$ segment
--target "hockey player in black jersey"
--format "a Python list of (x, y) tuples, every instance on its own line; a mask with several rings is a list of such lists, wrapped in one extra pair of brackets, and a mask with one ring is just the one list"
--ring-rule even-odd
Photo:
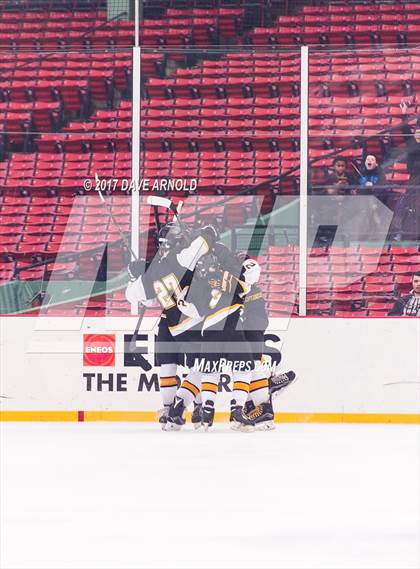
[[(242, 293), (243, 305), (240, 311), (240, 320), (246, 342), (251, 346), (254, 362), (254, 367), (249, 386), (249, 392), (246, 404), (247, 415), (255, 424), (256, 430), (270, 430), (274, 428), (274, 413), (272, 403), (272, 397), (289, 385), (295, 380), (296, 374), (292, 371), (284, 373), (271, 373), (263, 366), (265, 348), (264, 335), (269, 322), (264, 298), (258, 286), (261, 272), (261, 268), (257, 261), (246, 255), (235, 255), (223, 245), (216, 243), (214, 250), (224, 268), (229, 267), (239, 274), (249, 288), (248, 292), (244, 297)], [(206, 418), (206, 401), (205, 388), (207, 384), (203, 381), (202, 393), (203, 397), (204, 423)], [(204, 256), (199, 264), (204, 262), (208, 256)]]
[[(243, 409), (248, 393), (254, 365), (253, 355), (244, 335), (240, 318), (240, 313), (243, 306), (243, 300), (249, 289), (247, 282), (248, 272), (237, 258), (227, 248), (220, 244), (216, 244), (212, 252), (205, 256), (198, 262), (194, 278), (186, 296), (178, 302), (181, 311), (193, 319), (202, 318), (202, 328), (201, 341), (188, 356), (188, 366), (192, 369), (200, 371), (202, 380), (201, 388), (203, 404), (203, 423), (206, 427), (212, 425), (214, 414), (214, 406), (220, 374), (227, 368), (231, 373), (233, 381), (233, 388), (231, 404), (231, 427), (236, 430), (253, 430), (254, 424), (245, 414)], [(190, 402), (191, 396), (181, 387), (169, 412), (168, 421), (177, 423), (182, 421), (183, 412)]]
[(269, 383), (268, 376), (270, 375), (264, 367), (264, 333), (268, 326), (268, 317), (264, 299), (257, 283), (260, 278), (261, 268), (257, 261), (243, 254), (243, 264), (252, 275), (252, 282), (250, 290), (244, 300), (244, 307), (241, 315), (245, 337), (252, 347), (255, 366), (250, 386), (250, 390), (246, 405), (247, 415), (255, 422), (257, 430), (269, 430), (274, 429), (274, 415), (269, 392)]
[[(177, 301), (186, 291), (190, 285), (195, 267), (200, 258), (208, 252), (217, 238), (217, 231), (211, 226), (204, 227), (193, 241), (181, 229), (178, 223), (174, 222), (163, 227), (159, 233), (159, 251), (145, 271), (145, 261), (134, 261), (129, 264), (128, 271), (130, 280), (126, 292), (127, 301), (140, 302), (147, 305), (157, 301), (162, 309), (155, 346), (155, 362), (159, 369), (159, 378), (163, 404), (159, 420), (165, 429), (169, 407), (173, 401), (177, 388), (176, 373), (178, 365), (184, 365), (185, 354), (194, 332), (194, 328), (201, 320), (187, 317), (177, 308)], [(192, 370), (184, 382), (196, 398), (200, 395), (200, 375)]]
[(261, 268), (257, 261), (251, 258), (246, 254), (242, 254), (243, 264), (252, 276), (252, 286), (244, 301), (244, 308), (242, 314), (243, 326), (246, 338), (252, 347), (255, 361), (255, 367), (250, 387), (250, 391), (246, 406), (248, 417), (255, 422), (256, 430), (271, 430), (275, 428), (272, 398), (295, 380), (296, 374), (292, 371), (284, 373), (270, 373), (264, 366), (265, 341), (264, 335), (269, 323), (265, 300), (258, 285), (260, 277)]

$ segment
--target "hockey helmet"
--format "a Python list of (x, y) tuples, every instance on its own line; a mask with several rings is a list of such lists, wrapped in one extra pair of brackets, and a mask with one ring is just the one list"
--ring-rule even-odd
[(215, 256), (211, 251), (200, 258), (196, 265), (196, 270), (198, 277), (203, 279), (213, 275), (219, 271), (220, 271), (220, 264), (218, 259), (216, 255)]
[(181, 248), (187, 246), (187, 237), (181, 229), (180, 225), (176, 222), (170, 222), (162, 227), (159, 231), (158, 236), (158, 240), (159, 254), (163, 257), (167, 255), (169, 251), (175, 248)]

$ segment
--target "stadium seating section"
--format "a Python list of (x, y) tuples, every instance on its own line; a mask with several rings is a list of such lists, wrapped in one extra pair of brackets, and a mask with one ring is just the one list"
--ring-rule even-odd
[[(41, 11), (24, 10), (20, 11), (3, 11), (0, 15), (0, 48), (55, 50), (73, 50), (89, 48), (111, 48), (132, 46), (134, 41), (134, 29), (133, 22), (127, 19), (125, 11), (120, 14), (126, 19), (108, 19), (106, 10), (60, 11)], [(226, 38), (233, 37), (240, 28), (240, 17), (243, 12), (240, 8), (207, 9), (184, 10), (168, 9), (164, 17), (156, 20), (147, 19), (141, 24), (140, 41), (142, 46), (170, 47), (175, 46), (207, 46), (215, 43), (219, 34)]]
[[(312, 249), (308, 257), (307, 288), (307, 315), (332, 315), (344, 317), (377, 316), (385, 316), (393, 305), (396, 295), (407, 293), (411, 287), (411, 276), (414, 271), (420, 270), (420, 251), (418, 246), (410, 247), (387, 246), (381, 251), (374, 247), (360, 246), (356, 249), (348, 248)], [(262, 285), (268, 300), (270, 315), (283, 317), (297, 313), (298, 275), (299, 269), (299, 253), (297, 247), (273, 247), (269, 248), (266, 255), (260, 258), (266, 278)]]
[[(420, 3), (384, 3), (372, 5), (346, 3), (304, 7), (296, 16), (281, 16), (268, 27), (244, 29), (244, 8), (166, 9), (158, 19), (145, 19), (141, 26), (142, 59), (141, 148), (140, 176), (151, 179), (172, 178), (197, 179), (199, 190), (196, 206), (189, 200), (184, 213), (195, 221), (216, 218), (223, 228), (231, 227), (223, 202), (208, 208), (202, 217), (199, 209), (218, 196), (234, 194), (259, 184), (257, 193), (268, 197), (299, 194), (300, 74), (300, 44), (311, 44), (309, 99), (309, 149), (313, 183), (324, 178), (334, 152), (360, 159), (363, 150), (375, 152), (380, 158), (391, 148), (402, 148), (400, 99), (405, 96), (413, 101), (409, 115), (419, 114), (420, 51), (409, 43), (418, 43), (420, 28)], [(18, 274), (21, 280), (89, 278), (95, 265), (89, 256), (54, 262), (56, 255), (96, 251), (104, 241), (117, 245), (110, 263), (111, 270), (120, 271), (125, 263), (118, 234), (101, 202), (84, 193), (83, 180), (98, 177), (120, 180), (131, 177), (132, 65), (133, 22), (124, 18), (107, 21), (106, 10), (53, 10), (0, 10), (0, 218), (0, 283), (8, 282)], [(308, 259), (308, 315), (385, 316), (395, 295), (408, 290), (412, 271), (420, 269), (419, 247), (384, 246), (379, 261), (373, 245), (355, 249), (312, 249)], [(263, 285), (271, 316), (297, 315), (298, 253), (296, 246), (280, 247), (274, 243), (259, 257), (267, 275)], [(124, 314), (130, 310), (121, 291), (108, 296), (48, 309), (47, 314)], [(393, 194), (403, 194), (409, 176), (403, 158), (389, 162), (386, 172)], [(122, 229), (129, 232), (130, 202), (119, 193), (107, 198)], [(154, 223), (150, 210), (142, 214), (141, 227)], [(244, 219), (252, 216), (246, 196), (242, 197)], [(222, 45), (230, 46), (218, 52), (203, 48)], [(24, 269), (42, 260), (52, 261), (47, 265)], [(392, 135), (381, 136), (386, 129), (392, 129)], [(267, 181), (282, 176), (273, 184)]]
[(388, 2), (364, 4), (360, 3), (344, 2), (318, 6), (304, 6), (302, 13), (294, 16), (282, 16), (269, 28), (255, 28), (250, 35), (250, 41), (255, 45), (281, 45), (288, 46), (292, 44), (329, 45), (348, 47), (356, 46), (360, 44), (395, 44), (404, 45), (408, 43), (417, 43), (420, 30), (420, 5), (416, 2)]

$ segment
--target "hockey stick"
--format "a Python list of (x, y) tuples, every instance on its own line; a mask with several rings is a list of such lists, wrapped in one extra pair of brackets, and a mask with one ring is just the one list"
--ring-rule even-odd
[[(129, 344), (129, 349), (130, 353), (135, 354), (135, 359), (137, 359), (141, 366), (145, 371), (149, 371), (152, 367), (150, 363), (137, 351), (136, 341), (137, 341), (139, 330), (146, 308), (143, 304), (140, 309), (138, 321)], [(160, 224), (157, 205), (153, 204), (155, 222), (158, 234), (160, 229)]]
[(174, 203), (168, 198), (163, 197), (159, 196), (148, 196), (147, 201), (148, 204), (155, 206), (166, 208), (171, 210), (175, 216), (178, 216), (178, 212), (176, 207)]
[(179, 208), (168, 198), (163, 197), (159, 196), (148, 196), (147, 203), (153, 206), (158, 207), (162, 207), (168, 209), (172, 212), (182, 231), (186, 233), (187, 229), (180, 217), (180, 213), (183, 203), (184, 202), (180, 202)]
[(146, 310), (146, 306), (142, 305), (139, 312), (138, 319), (136, 326), (131, 338), (128, 348), (130, 353), (133, 354), (133, 360), (146, 372), (151, 370), (152, 366), (144, 357), (140, 351), (137, 347), (136, 343), (138, 338), (138, 333)]
[[(128, 347), (130, 353), (132, 353), (134, 359), (145, 371), (149, 371), (152, 367), (151, 365), (137, 349), (136, 343), (140, 327), (146, 310), (146, 306), (142, 305), (139, 312), (137, 323)], [(106, 206), (112, 221), (117, 229), (124, 244), (128, 252), (131, 254), (132, 260), (138, 261), (137, 256), (132, 249), (120, 226), (116, 220), (112, 212), (111, 207), (105, 200), (100, 189), (98, 191), (102, 203)]]
[[(116, 220), (112, 212), (111, 206), (106, 202), (101, 191), (102, 190), (98, 190), (99, 197), (107, 209), (111, 219), (117, 229), (120, 236), (127, 250), (130, 254), (133, 260), (138, 260), (137, 256), (132, 249), (127, 239), (120, 226)], [(94, 175), (97, 176), (97, 174)]]

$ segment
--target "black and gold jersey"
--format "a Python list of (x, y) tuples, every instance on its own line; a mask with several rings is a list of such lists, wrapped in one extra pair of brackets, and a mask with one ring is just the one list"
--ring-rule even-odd
[(186, 248), (179, 250), (171, 250), (164, 258), (156, 255), (143, 275), (133, 282), (129, 283), (126, 294), (127, 298), (130, 302), (141, 302), (145, 304), (152, 299), (156, 299), (161, 307), (171, 334), (178, 335), (194, 326), (198, 321), (181, 313), (177, 305), (178, 300), (185, 294), (192, 281), (194, 268), (199, 259), (209, 251), (207, 241), (200, 235)]

